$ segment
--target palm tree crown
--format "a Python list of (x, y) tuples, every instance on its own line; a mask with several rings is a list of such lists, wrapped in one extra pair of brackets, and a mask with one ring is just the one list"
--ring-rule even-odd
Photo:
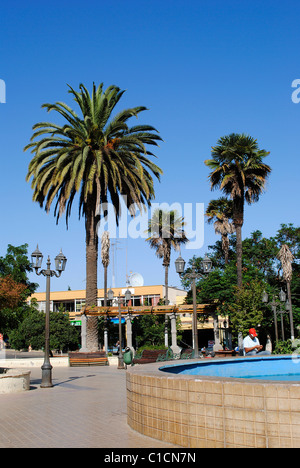
[(233, 133), (219, 139), (216, 146), (212, 147), (212, 159), (206, 160), (205, 163), (211, 170), (209, 177), (211, 184), (211, 189), (220, 188), (226, 195), (230, 195), (233, 202), (233, 222), (235, 226), (237, 238), (237, 262), (238, 286), (242, 286), (242, 243), (241, 230), (244, 220), (244, 201), (250, 204), (258, 201), (259, 197), (264, 190), (266, 181), (271, 171), (270, 166), (266, 165), (262, 160), (270, 153), (264, 150), (260, 150), (258, 146), (257, 140), (244, 134), (239, 134)]
[(183, 217), (180, 216), (176, 210), (166, 211), (160, 209), (156, 209), (148, 223), (148, 228), (147, 233), (149, 236), (146, 240), (149, 244), (151, 248), (155, 249), (157, 256), (163, 259), (163, 265), (165, 268), (165, 303), (168, 304), (168, 269), (170, 265), (171, 249), (180, 250), (180, 246), (185, 244), (189, 241), (185, 234), (184, 227), (185, 223)]
[(160, 209), (156, 209), (153, 214), (151, 220), (149, 220), (147, 233), (151, 236), (145, 240), (150, 243), (150, 247), (155, 249), (158, 257), (163, 259), (163, 266), (170, 266), (170, 254), (172, 248), (178, 251), (182, 245), (188, 242), (188, 240), (184, 231), (184, 227), (185, 223), (183, 217), (179, 216), (177, 211), (165, 211)]
[(234, 233), (234, 227), (230, 220), (233, 216), (233, 202), (225, 197), (220, 197), (219, 199), (210, 201), (206, 210), (206, 214), (208, 223), (212, 223), (214, 221), (215, 232), (222, 236), (222, 247), (224, 254), (225, 260), (225, 264), (228, 264), (229, 242), (228, 235)]
[(263, 159), (271, 153), (264, 150), (260, 150), (256, 139), (246, 135), (233, 133), (219, 139), (216, 146), (212, 147), (212, 153), (213, 159), (206, 160), (205, 164), (212, 170), (209, 176), (212, 189), (218, 188), (231, 197), (233, 201), (233, 218), (235, 224), (243, 224), (243, 217), (241, 218), (243, 211), (237, 210), (238, 205), (241, 209), (244, 204), (244, 200), (250, 204), (258, 201), (259, 197), (264, 189), (267, 178), (271, 171), (271, 167), (263, 163)]
[(149, 203), (154, 196), (152, 172), (159, 180), (162, 170), (146, 157), (153, 154), (146, 149), (146, 144), (157, 146), (157, 140), (161, 140), (155, 128), (149, 125), (128, 126), (128, 119), (147, 109), (141, 106), (127, 109), (119, 113), (110, 121), (111, 115), (124, 92), (114, 85), (103, 91), (103, 83), (98, 88), (93, 84), (92, 96), (81, 83), (79, 93), (69, 87), (75, 101), (79, 106), (82, 116), (78, 116), (69, 106), (62, 102), (42, 105), (49, 113), (52, 109), (65, 119), (66, 123), (61, 126), (53, 123), (43, 122), (34, 125), (35, 132), (25, 150), (31, 148), (34, 156), (29, 165), (27, 180), (32, 178), (33, 200), (38, 202), (49, 211), (53, 201), (56, 197), (55, 214), (58, 218), (66, 211), (66, 220), (70, 216), (72, 204), (76, 193), (80, 191), (79, 214), (85, 215), (92, 208), (95, 213), (100, 204), (108, 203), (110, 196), (118, 218), (120, 211), (119, 195), (126, 196), (127, 207), (132, 209), (136, 206), (140, 207), (141, 203)]

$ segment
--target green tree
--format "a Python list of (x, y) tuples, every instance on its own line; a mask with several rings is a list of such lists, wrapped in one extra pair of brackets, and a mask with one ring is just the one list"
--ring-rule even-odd
[(249, 329), (253, 327), (254, 328), (262, 327), (265, 331), (264, 322), (264, 314), (262, 300), (261, 300), (263, 292), (265, 288), (265, 283), (255, 280), (254, 280), (240, 288), (237, 287), (235, 293), (233, 302), (228, 306), (232, 328), (235, 335), (241, 334), (245, 337), (247, 334)]
[(262, 277), (267, 277), (273, 276), (275, 272), (274, 268), (276, 259), (276, 255), (277, 251), (276, 243), (273, 238), (268, 239), (268, 238), (263, 237), (261, 231), (257, 230), (253, 232), (249, 238), (244, 239), (243, 244), (243, 249), (244, 257), (243, 261), (244, 267), (254, 266), (260, 273)]
[[(36, 289), (38, 285), (29, 281), (28, 275), (32, 270), (30, 262), (27, 255), (27, 251), (28, 245), (15, 246), (8, 244), (6, 255), (0, 257), (0, 278), (2, 287), (0, 293), (0, 331), (8, 337), (11, 331), (18, 326), (30, 311), (30, 307), (27, 303), (27, 299)], [(16, 299), (13, 301), (8, 300), (8, 296)]]
[(6, 255), (4, 257), (0, 256), (0, 277), (11, 276), (13, 280), (17, 283), (22, 284), (26, 286), (25, 293), (27, 296), (32, 294), (38, 286), (38, 284), (30, 282), (27, 275), (33, 271), (31, 263), (28, 257), (28, 244), (24, 244), (19, 246), (15, 246), (8, 244)]
[(164, 315), (143, 315), (135, 319), (133, 325), (133, 332), (137, 343), (139, 348), (143, 346), (156, 346), (164, 348), (164, 338), (165, 320)]
[[(236, 268), (232, 263), (221, 268), (217, 267), (213, 268), (209, 275), (198, 280), (196, 284), (197, 304), (214, 303), (217, 305), (217, 311), (219, 315), (228, 315), (228, 305), (233, 301), (234, 293), (234, 289), (236, 282)], [(194, 258), (189, 261), (190, 268), (189, 266), (186, 271), (187, 272), (191, 271), (191, 267), (194, 261), (197, 272), (201, 272), (201, 267), (202, 257)], [(191, 290), (189, 290), (186, 299), (186, 303), (192, 304), (193, 300)], [(185, 288), (190, 288), (190, 280), (185, 279), (181, 281)]]
[(211, 170), (209, 177), (212, 190), (218, 188), (222, 190), (225, 194), (230, 196), (233, 202), (233, 222), (236, 230), (237, 246), (237, 286), (242, 287), (242, 228), (244, 221), (244, 205), (245, 201), (249, 204), (259, 201), (259, 197), (264, 190), (267, 178), (272, 169), (262, 161), (269, 153), (264, 150), (260, 150), (256, 139), (246, 135), (233, 133), (219, 139), (216, 146), (212, 147), (212, 159), (206, 160), (205, 163)]
[[(34, 350), (43, 349), (45, 344), (45, 314), (32, 307), (31, 312), (19, 326), (18, 328), (11, 332), (10, 337), (11, 346), (16, 349), (26, 349), (30, 344)], [(68, 315), (62, 312), (50, 312), (50, 349), (55, 350), (60, 350), (64, 351), (77, 349), (79, 345), (80, 339), (79, 332), (70, 323)]]
[[(150, 205), (154, 195), (154, 181), (152, 175), (159, 180), (162, 170), (147, 157), (154, 155), (147, 149), (147, 145), (157, 146), (157, 141), (161, 139), (154, 127), (147, 125), (129, 126), (129, 120), (147, 109), (143, 105), (124, 110), (112, 117), (112, 115), (124, 92), (114, 85), (109, 87), (104, 92), (102, 83), (97, 88), (94, 83), (91, 95), (84, 85), (80, 84), (78, 93), (71, 86), (69, 90), (80, 110), (80, 116), (64, 102), (42, 105), (48, 112), (53, 111), (65, 120), (63, 125), (46, 122), (37, 123), (33, 128), (35, 132), (25, 150), (30, 149), (34, 155), (28, 167), (27, 181), (32, 179), (33, 199), (48, 212), (56, 199), (54, 214), (58, 220), (65, 212), (67, 225), (75, 195), (79, 192), (79, 216), (85, 217), (86, 247), (86, 305), (91, 306), (97, 304), (98, 224), (102, 216), (107, 215), (107, 203), (111, 202), (114, 208), (117, 222), (120, 215), (120, 196), (124, 199), (130, 214), (134, 215), (136, 208), (142, 209), (143, 204)], [(97, 328), (97, 318), (90, 318), (88, 322), (87, 335), (87, 345), (90, 350), (98, 349)]]
[(288, 245), (294, 257), (294, 263), (300, 263), (300, 227), (296, 227), (291, 223), (286, 224), (281, 224), (279, 229), (274, 239), (276, 242), (278, 250), (284, 244)]
[[(274, 319), (271, 307), (262, 303), (261, 288), (252, 285), (261, 285), (268, 294), (271, 301), (273, 295), (282, 309), (278, 296), (281, 286), (284, 290), (285, 286), (280, 275), (280, 262), (275, 258), (282, 242), (288, 241), (294, 256), (293, 266), (293, 274), (291, 286), (294, 322), (299, 334), (300, 322), (300, 291), (299, 246), (299, 229), (290, 224), (281, 226), (275, 237), (265, 238), (259, 230), (252, 232), (250, 236), (243, 240), (243, 295), (251, 297), (256, 292), (257, 311), (263, 313), (263, 319), (261, 323), (261, 332), (262, 336), (271, 335), (274, 339)], [(237, 293), (235, 286), (237, 273), (235, 263), (235, 235), (230, 235), (231, 261), (226, 266), (221, 258), (221, 245), (220, 241), (209, 247), (213, 254), (209, 256), (213, 262), (213, 270), (206, 278), (197, 281), (197, 303), (217, 302), (217, 310), (220, 315), (232, 317), (236, 324), (244, 319), (241, 311), (247, 310), (240, 308), (241, 300)], [(189, 268), (195, 261), (196, 270), (200, 272), (202, 257), (189, 260)], [(290, 333), (288, 317), (286, 314), (284, 321), (286, 336)], [(250, 318), (242, 331), (245, 332), (249, 323), (255, 319), (250, 309)], [(187, 303), (192, 303), (191, 291), (189, 291), (186, 299)], [(191, 283), (187, 280), (183, 280), (182, 284), (187, 289)], [(280, 326), (280, 315), (277, 319)], [(235, 324), (235, 334), (238, 328)]]
[[(135, 338), (138, 348), (145, 347), (154, 347), (162, 349), (165, 348), (164, 336), (165, 330), (165, 315), (154, 315), (143, 315), (135, 318), (133, 322), (133, 334)], [(177, 334), (177, 338), (178, 344), (182, 338), (181, 327), (181, 322), (178, 317), (176, 321)]]

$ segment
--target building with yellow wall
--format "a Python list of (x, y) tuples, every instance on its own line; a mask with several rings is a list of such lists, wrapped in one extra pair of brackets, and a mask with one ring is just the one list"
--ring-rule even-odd
[[(81, 326), (81, 312), (85, 305), (86, 295), (86, 290), (70, 290), (66, 291), (54, 291), (50, 292), (50, 311), (57, 311), (61, 308), (68, 313), (72, 324), (76, 326)], [(132, 295), (131, 301), (127, 305), (134, 306), (148, 305), (157, 306), (158, 302), (165, 297), (165, 287), (162, 285), (151, 285), (149, 286), (127, 286), (119, 288), (113, 288), (114, 298), (116, 298), (120, 295), (121, 299), (125, 297), (125, 292), (128, 288)], [(214, 340), (214, 323), (212, 317), (207, 317), (207, 320), (199, 321), (197, 325), (199, 335), (199, 347), (206, 347), (211, 340)], [(181, 328), (183, 336), (183, 344), (191, 344), (192, 340), (192, 313), (180, 314)], [(179, 305), (183, 304), (187, 295), (187, 291), (174, 287), (168, 287), (168, 296), (170, 305)], [(32, 295), (29, 300), (33, 299), (37, 301), (37, 306), (40, 311), (45, 311), (46, 305), (46, 292), (39, 292)], [(98, 297), (96, 306), (104, 306), (104, 289), (98, 289)], [(219, 323), (222, 328), (225, 326), (222, 323), (223, 319), (219, 316)], [(111, 304), (117, 306), (117, 300)]]
[[(54, 291), (50, 292), (50, 311), (58, 311), (62, 306), (64, 311), (68, 312), (71, 320), (76, 322), (80, 321), (80, 312), (85, 305), (86, 295), (86, 290), (70, 290), (68, 291)], [(154, 285), (150, 286), (131, 286), (113, 289), (115, 299), (119, 296), (124, 297), (125, 292), (128, 288), (132, 294), (132, 298), (128, 305), (134, 306), (149, 305), (156, 306), (160, 299), (164, 299), (165, 295), (165, 287), (162, 285)], [(183, 303), (188, 292), (175, 287), (168, 287), (168, 293), (169, 303), (172, 305), (179, 305)], [(45, 312), (46, 304), (46, 292), (40, 292), (32, 295), (29, 300), (35, 299), (37, 301), (38, 309)], [(98, 289), (97, 306), (104, 306), (104, 289)]]

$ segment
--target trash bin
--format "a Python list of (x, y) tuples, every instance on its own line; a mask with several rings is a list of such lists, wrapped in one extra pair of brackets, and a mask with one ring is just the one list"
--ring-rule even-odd
[(125, 350), (123, 357), (124, 362), (126, 365), (130, 365), (132, 362), (133, 358), (133, 354), (132, 350), (128, 347), (126, 347)]

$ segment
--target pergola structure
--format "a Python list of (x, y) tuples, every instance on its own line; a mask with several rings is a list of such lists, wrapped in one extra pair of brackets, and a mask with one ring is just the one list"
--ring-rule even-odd
[[(126, 329), (127, 347), (131, 348), (134, 351), (132, 344), (132, 320), (133, 316), (142, 315), (155, 315), (162, 314), (169, 317), (171, 322), (171, 335), (172, 343), (171, 348), (174, 353), (178, 353), (180, 349), (177, 344), (176, 317), (177, 315), (189, 313), (189, 314), (193, 314), (193, 305), (177, 305), (155, 306), (124, 306), (119, 304), (118, 306), (104, 307), (99, 307), (95, 306), (83, 308), (81, 312), (82, 316), (82, 348), (86, 349), (86, 322), (89, 316), (103, 316), (107, 318), (121, 316), (125, 317), (126, 325)], [(205, 314), (213, 317), (214, 321), (214, 340), (215, 342), (214, 349), (217, 350), (221, 349), (219, 336), (218, 317), (216, 311), (217, 304), (197, 304), (197, 314)], [(107, 335), (104, 338), (105, 348), (107, 341)], [(108, 334), (106, 330), (105, 330), (104, 334)]]

